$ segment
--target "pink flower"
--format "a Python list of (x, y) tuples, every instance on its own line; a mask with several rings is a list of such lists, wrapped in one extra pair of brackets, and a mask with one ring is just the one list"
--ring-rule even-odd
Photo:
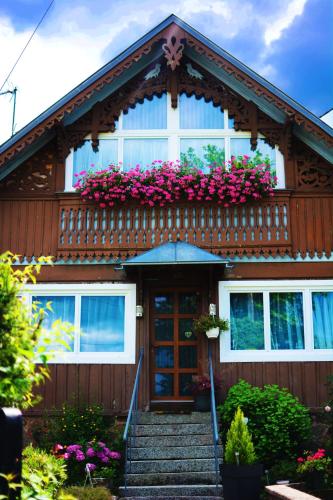
[(92, 457), (96, 456), (95, 455), (95, 451), (94, 449), (90, 447), (90, 448), (87, 449), (86, 454), (89, 458)]
[(121, 458), (121, 454), (119, 452), (111, 451), (109, 455), (110, 457), (110, 458), (118, 460)]
[(91, 463), (87, 463), (86, 465), (86, 469), (90, 471), (91, 472), (92, 472), (96, 469), (96, 465)]

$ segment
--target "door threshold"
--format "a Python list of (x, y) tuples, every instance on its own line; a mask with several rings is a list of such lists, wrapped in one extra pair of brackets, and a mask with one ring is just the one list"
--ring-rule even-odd
[(155, 400), (150, 402), (150, 411), (153, 411), (165, 413), (190, 413), (194, 410), (193, 405), (194, 407), (194, 400), (185, 400), (187, 401), (181, 400)]

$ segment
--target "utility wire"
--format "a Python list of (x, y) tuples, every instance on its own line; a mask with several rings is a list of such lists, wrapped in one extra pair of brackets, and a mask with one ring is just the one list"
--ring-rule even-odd
[(55, 0), (52, 0), (37, 25), (23, 49), (20, 54), (15, 63), (11, 69), (7, 77), (0, 88), (0, 92), (4, 87), (11, 75), (22, 56), (33, 37), (41, 24), (46, 16), (51, 7)]

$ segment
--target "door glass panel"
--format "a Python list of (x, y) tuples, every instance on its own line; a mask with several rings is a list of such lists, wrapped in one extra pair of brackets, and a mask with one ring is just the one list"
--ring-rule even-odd
[(189, 318), (185, 319), (179, 319), (179, 340), (184, 341), (192, 341), (197, 339), (195, 332), (193, 330), (193, 320), (192, 318)]
[(173, 396), (174, 389), (173, 386), (173, 374), (157, 373), (155, 373), (154, 382), (154, 392), (155, 396)]
[(169, 314), (173, 312), (173, 295), (169, 294), (163, 294), (159, 295), (154, 296), (154, 308), (155, 312), (166, 314), (170, 313)]
[(271, 349), (304, 349), (304, 333), (303, 310), (303, 296), (302, 292), (288, 292), (286, 293), (279, 292), (275, 293), (270, 293), (270, 315), (271, 337)]
[(185, 314), (194, 314), (197, 312), (198, 306), (198, 294), (194, 293), (190, 293), (186, 292), (188, 293), (180, 293), (179, 296), (179, 312)]
[(194, 373), (183, 373), (179, 374), (179, 392), (181, 396), (191, 396), (190, 386), (192, 381), (192, 376), (197, 375)]
[(197, 348), (198, 347), (190, 345), (192, 346), (180, 346), (179, 349), (179, 367), (182, 368), (196, 368), (197, 366)]
[(174, 324), (173, 319), (169, 318), (171, 319), (155, 319), (154, 321), (155, 333), (155, 339), (158, 341), (172, 341), (173, 339)]
[(174, 366), (174, 350), (173, 346), (167, 347), (165, 346), (155, 347), (155, 366), (158, 368), (173, 368)]

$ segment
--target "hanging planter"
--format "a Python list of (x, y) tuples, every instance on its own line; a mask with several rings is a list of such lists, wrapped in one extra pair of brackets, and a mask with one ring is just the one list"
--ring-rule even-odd
[(78, 175), (78, 179), (74, 187), (81, 195), (82, 199), (88, 202), (96, 202), (101, 208), (112, 207), (117, 204), (123, 204), (133, 200), (142, 205), (162, 207), (179, 201), (198, 202), (212, 201), (227, 207), (261, 199), (273, 195), (273, 189), (276, 184), (276, 177), (271, 174), (269, 162), (266, 160), (259, 163), (244, 155), (237, 158), (233, 157), (231, 162), (222, 166), (211, 165), (208, 174), (197, 168), (175, 162), (154, 161), (150, 169), (142, 170), (138, 167), (125, 172), (121, 170), (118, 166), (112, 165), (105, 169), (95, 172), (83, 171)]
[(219, 337), (220, 332), (227, 331), (229, 327), (229, 323), (228, 320), (218, 318), (214, 315), (201, 315), (198, 319), (194, 320), (193, 325), (195, 331), (200, 334), (205, 334), (208, 339), (215, 339)]

